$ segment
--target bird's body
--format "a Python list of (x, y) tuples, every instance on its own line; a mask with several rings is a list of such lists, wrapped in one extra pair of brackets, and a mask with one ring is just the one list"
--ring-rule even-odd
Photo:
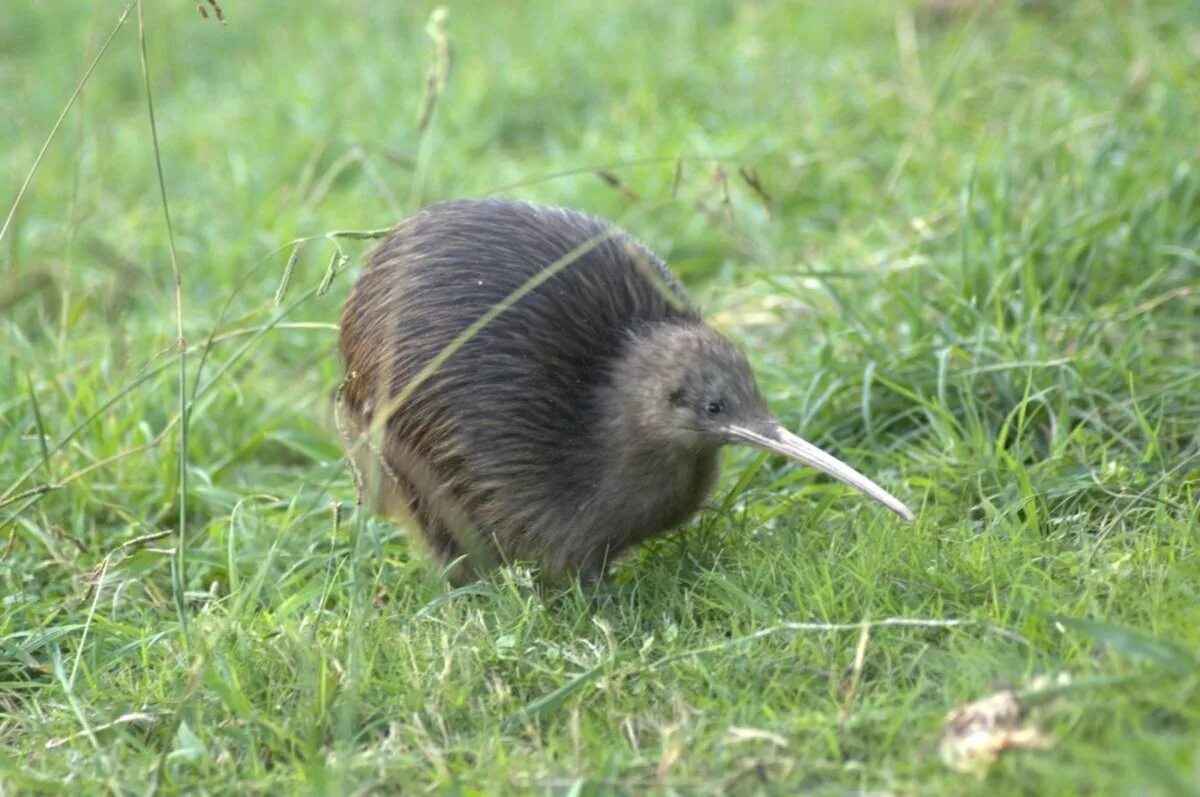
[(619, 551), (677, 525), (695, 512), (716, 481), (718, 448), (730, 438), (708, 428), (712, 419), (737, 410), (754, 422), (769, 418), (745, 359), (731, 343), (704, 324), (677, 281), (653, 253), (607, 222), (574, 212), (501, 199), (435, 204), (404, 221), (376, 248), (343, 311), (340, 338), (346, 381), (343, 395), (349, 442), (366, 490), (385, 513), (413, 517), (443, 564), (467, 555), (460, 577), (503, 560), (533, 559), (555, 577), (576, 572), (594, 578)]

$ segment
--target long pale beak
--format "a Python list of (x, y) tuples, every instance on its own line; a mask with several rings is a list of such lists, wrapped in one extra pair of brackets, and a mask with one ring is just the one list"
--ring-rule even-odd
[(906, 520), (911, 521), (916, 515), (899, 500), (867, 477), (840, 460), (794, 434), (777, 423), (765, 426), (761, 432), (744, 426), (727, 426), (724, 431), (734, 440), (786, 456), (801, 463), (815, 468), (855, 488), (884, 505)]

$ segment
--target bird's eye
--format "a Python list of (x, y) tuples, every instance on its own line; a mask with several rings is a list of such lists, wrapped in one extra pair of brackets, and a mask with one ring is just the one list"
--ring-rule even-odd
[(725, 411), (725, 403), (721, 400), (715, 400), (708, 403), (705, 409), (708, 415), (716, 415)]

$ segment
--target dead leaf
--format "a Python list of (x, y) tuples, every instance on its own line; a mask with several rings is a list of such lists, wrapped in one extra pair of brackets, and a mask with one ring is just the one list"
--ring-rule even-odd
[(938, 746), (941, 759), (945, 765), (959, 772), (981, 775), (1006, 751), (1025, 749), (1045, 750), (1054, 746), (1056, 740), (1044, 734), (1037, 728), (1032, 715), (1022, 704), (1016, 691), (1012, 689), (1005, 689), (983, 699), (957, 707), (947, 714)]

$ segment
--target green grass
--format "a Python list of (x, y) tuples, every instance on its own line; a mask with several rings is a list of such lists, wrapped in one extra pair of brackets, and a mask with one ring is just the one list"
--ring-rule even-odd
[[(225, 27), (185, 3), (149, 3), (144, 28), (165, 187), (181, 274), (186, 392), (181, 399), (174, 284), (134, 13), (115, 37), (48, 149), (0, 247), (0, 794), (190, 792), (641, 792), (1185, 794), (1200, 790), (1200, 50), (1200, 7), (1190, 2), (1009, 2), (979, 13), (932, 14), (917, 4), (707, 2), (681, 7), (582, 2), (450, 5), (454, 68), (426, 132), (416, 129), (433, 49), (424, 30), (432, 5), (354, 2), (288, 5), (224, 2)], [(521, 568), (451, 592), (403, 529), (357, 515), (332, 422), (336, 315), (369, 242), (325, 238), (326, 231), (380, 229), (427, 201), (496, 192), (583, 208), (618, 220), (669, 258), (717, 323), (745, 343), (773, 406), (793, 428), (873, 475), (919, 511), (911, 526), (809, 472), (731, 450), (711, 512), (623, 562), (606, 599), (535, 586)], [(8, 4), (0, 18), (0, 212), (6, 214), (64, 104), (125, 7), (124, 0)], [(936, 755), (942, 717), (956, 705), (1060, 671), (1075, 679), (1042, 720), (1055, 749), (1009, 753), (982, 779), (950, 771)], [(275, 298), (295, 239), (307, 237), (279, 305)], [(324, 293), (318, 290), (341, 249), (350, 258)], [(858, 629), (891, 616), (930, 622)]]

